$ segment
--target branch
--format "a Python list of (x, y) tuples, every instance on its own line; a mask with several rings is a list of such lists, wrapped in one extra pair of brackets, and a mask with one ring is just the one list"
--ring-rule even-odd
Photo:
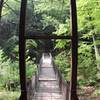
[(8, 2), (8, 0), (7, 0), (2, 4), (4, 4)]
[(15, 13), (17, 15), (19, 14), (13, 9), (6, 3), (5, 3), (8, 8), (9, 9)]

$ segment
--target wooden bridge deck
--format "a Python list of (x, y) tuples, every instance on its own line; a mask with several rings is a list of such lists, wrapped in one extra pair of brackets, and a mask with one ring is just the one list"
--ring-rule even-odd
[(62, 98), (62, 94), (59, 87), (59, 84), (56, 77), (53, 66), (50, 62), (50, 59), (47, 60), (45, 59), (40, 67), (39, 79), (38, 84), (37, 90), (34, 95), (34, 98), (31, 100), (64, 100)]

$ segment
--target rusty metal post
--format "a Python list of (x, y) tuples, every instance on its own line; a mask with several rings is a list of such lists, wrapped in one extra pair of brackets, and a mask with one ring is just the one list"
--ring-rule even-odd
[(70, 7), (71, 11), (71, 23), (72, 37), (72, 68), (71, 77), (70, 92), (69, 100), (78, 100), (77, 93), (77, 71), (78, 57), (78, 39), (77, 24), (77, 15), (76, 4), (76, 0), (70, 0), (70, 3), (71, 7), (70, 5), (71, 9)]
[(20, 100), (27, 100), (27, 95), (26, 80), (26, 75), (25, 60), (25, 36), (24, 38), (25, 32), (25, 24), (26, 10), (27, 0), (21, 0), (21, 4), (20, 17), (19, 32), (19, 63), (20, 77), (21, 91), (21, 95)]

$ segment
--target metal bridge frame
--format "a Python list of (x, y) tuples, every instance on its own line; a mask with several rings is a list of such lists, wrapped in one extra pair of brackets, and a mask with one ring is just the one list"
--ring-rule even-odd
[(25, 24), (26, 12), (27, 0), (21, 0), (21, 4), (20, 17), (19, 32), (19, 63), (20, 77), (21, 91), (21, 95), (20, 100), (27, 100), (27, 94), (26, 79), (26, 74), (25, 59), (25, 40), (27, 39), (31, 39), (29, 38), (34, 39), (66, 39), (70, 38), (72, 41), (72, 65), (71, 65), (72, 67), (71, 78), (70, 91), (69, 100), (78, 100), (77, 93), (77, 72), (78, 56), (78, 40), (77, 25), (77, 17), (76, 4), (76, 0), (70, 0), (70, 7), (71, 11), (70, 9), (71, 15), (70, 14), (71, 18), (71, 29), (72, 35), (71, 37), (63, 36), (51, 36), (53, 35), (49, 36), (33, 36), (32, 38), (30, 37), (25, 37)]

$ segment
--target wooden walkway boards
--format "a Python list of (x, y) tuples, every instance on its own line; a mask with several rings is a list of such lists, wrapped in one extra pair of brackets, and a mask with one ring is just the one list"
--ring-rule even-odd
[(53, 66), (52, 65), (50, 60), (52, 60), (50, 58), (46, 58), (45, 60), (44, 58), (42, 65), (40, 67), (39, 79), (39, 83), (37, 88), (37, 92), (36, 90), (33, 100), (64, 100), (62, 98), (62, 94), (59, 87), (59, 84), (56, 77)]

